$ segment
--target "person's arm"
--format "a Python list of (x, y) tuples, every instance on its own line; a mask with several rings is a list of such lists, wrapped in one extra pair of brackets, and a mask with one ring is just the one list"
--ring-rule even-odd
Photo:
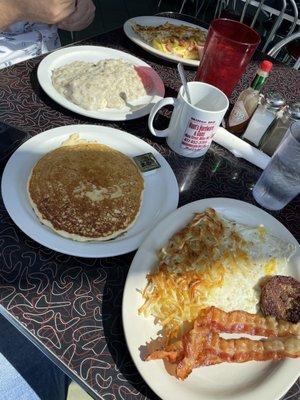
[(95, 15), (95, 6), (92, 0), (78, 0), (76, 8), (74, 12), (69, 16), (63, 20), (58, 24), (58, 28), (69, 31), (79, 31), (84, 29), (91, 24), (94, 19)]
[(0, 0), (0, 31), (2, 31), (6, 29), (6, 27), (15, 22), (21, 19), (21, 12), (19, 8), (15, 3), (14, 5), (14, 1), (6, 0)]
[(7, 26), (14, 22), (22, 20), (34, 22), (40, 22), (50, 24), (56, 24), (62, 21), (75, 12), (75, 0), (0, 0), (0, 30), (3, 30)]

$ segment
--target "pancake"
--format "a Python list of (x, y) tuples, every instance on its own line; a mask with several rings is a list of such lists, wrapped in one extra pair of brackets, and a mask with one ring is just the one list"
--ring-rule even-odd
[(28, 193), (30, 202), (39, 220), (58, 234), (67, 238), (79, 241), (87, 241), (91, 240), (100, 241), (112, 239), (125, 232), (135, 223), (140, 211), (144, 186), (143, 177), (134, 162), (124, 154), (108, 146), (94, 142), (79, 140), (73, 136), (72, 140), (65, 143), (60, 147), (44, 155), (33, 168), (28, 181)]

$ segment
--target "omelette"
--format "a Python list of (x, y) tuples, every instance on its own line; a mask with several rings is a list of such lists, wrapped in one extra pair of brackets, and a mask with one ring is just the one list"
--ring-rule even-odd
[(170, 339), (181, 336), (188, 323), (192, 323), (198, 316), (200, 310), (212, 306), (217, 307), (225, 311), (240, 310), (255, 314), (259, 309), (260, 291), (260, 282), (267, 276), (279, 274), (284, 275), (288, 261), (295, 251), (295, 246), (271, 235), (263, 226), (254, 227), (234, 222), (218, 215), (214, 209), (209, 208), (202, 212), (195, 214), (193, 219), (182, 229), (173, 235), (169, 241), (158, 253), (158, 260), (153, 272), (147, 276), (147, 284), (142, 293), (144, 303), (138, 312), (145, 316), (153, 316), (158, 323), (163, 327), (164, 334)]
[(137, 24), (133, 24), (133, 30), (147, 43), (158, 50), (162, 51), (163, 53), (172, 54), (186, 59), (199, 60), (201, 51), (203, 48), (206, 38), (206, 33), (200, 29), (185, 25), (176, 25), (169, 23), (164, 23), (166, 24), (155, 26), (145, 26)]
[(144, 186), (143, 178), (135, 163), (126, 155), (108, 146), (95, 142), (89, 142), (79, 139), (78, 135), (71, 135), (71, 137), (59, 147), (43, 156), (34, 166), (28, 181), (28, 196), (31, 205), (41, 223), (47, 226), (61, 236), (78, 241), (100, 241), (112, 239), (127, 231), (135, 223), (140, 211)]

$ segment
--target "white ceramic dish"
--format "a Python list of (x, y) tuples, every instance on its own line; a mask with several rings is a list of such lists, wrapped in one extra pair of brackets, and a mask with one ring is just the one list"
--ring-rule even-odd
[(166, 60), (176, 63), (181, 62), (182, 64), (191, 66), (198, 67), (199, 64), (199, 60), (191, 60), (185, 59), (181, 57), (165, 53), (161, 51), (156, 49), (148, 44), (136, 33), (134, 31), (132, 27), (133, 24), (138, 24), (148, 26), (156, 26), (164, 24), (167, 22), (176, 25), (184, 25), (200, 29), (205, 32), (207, 32), (207, 29), (198, 26), (191, 23), (171, 18), (162, 17), (156, 16), (138, 16), (130, 19), (126, 21), (123, 27), (124, 31), (128, 38), (148, 52)]
[(300, 246), (294, 237), (280, 222), (264, 211), (250, 204), (236, 200), (224, 198), (212, 198), (197, 201), (180, 208), (169, 215), (156, 226), (148, 236), (139, 249), (134, 258), (128, 274), (124, 290), (122, 311), (125, 336), (131, 356), (141, 375), (154, 392), (163, 400), (180, 400), (184, 399), (193, 400), (251, 400), (255, 399), (272, 400), (277, 400), (284, 394), (298, 377), (300, 373), (300, 361), (288, 359), (277, 362), (249, 362), (242, 364), (223, 364), (195, 369), (187, 379), (183, 382), (168, 374), (161, 360), (148, 362), (142, 361), (140, 351), (151, 338), (156, 339), (159, 328), (151, 317), (147, 318), (138, 315), (138, 309), (142, 304), (142, 297), (139, 291), (145, 287), (146, 281), (146, 276), (151, 270), (156, 261), (156, 251), (168, 242), (169, 238), (189, 221), (195, 212), (202, 211), (208, 207), (212, 207), (227, 218), (253, 226), (263, 224), (269, 232), (287, 241), (294, 243), (297, 247), (297, 251), (290, 261), (288, 267), (288, 274), (300, 280)]
[[(147, 64), (143, 61), (127, 53), (117, 50), (109, 48), (97, 46), (74, 46), (60, 49), (51, 53), (43, 59), (39, 65), (37, 73), (38, 81), (45, 92), (56, 102), (62, 106), (78, 114), (96, 119), (116, 121), (135, 119), (149, 114), (153, 105), (163, 97), (165, 92), (164, 85), (158, 74)], [(102, 110), (96, 111), (87, 110), (74, 104), (59, 93), (54, 87), (52, 83), (52, 71), (57, 68), (75, 61), (79, 61), (96, 62), (105, 59), (123, 59), (141, 68), (141, 73), (144, 79), (148, 89), (148, 96), (142, 98), (134, 104), (142, 107), (138, 109), (132, 109), (128, 107), (120, 110), (107, 108)]]
[[(37, 242), (49, 248), (65, 254), (82, 257), (104, 257), (113, 256), (136, 250), (147, 234), (158, 222), (177, 207), (179, 194), (177, 181), (171, 168), (165, 159), (152, 147), (141, 139), (122, 131), (107, 127), (88, 125), (70, 125), (49, 130), (33, 137), (19, 147), (10, 158), (3, 173), (2, 182), (2, 195), (5, 206), (12, 219), (20, 229)], [(40, 223), (29, 203), (27, 192), (27, 182), (32, 168), (43, 155), (56, 148), (73, 133), (78, 133), (81, 138), (100, 142), (118, 150), (131, 157), (150, 152), (155, 156), (161, 167), (149, 175), (144, 175), (145, 187), (140, 215), (133, 227), (124, 234), (113, 240), (105, 242), (77, 242), (62, 237)]]

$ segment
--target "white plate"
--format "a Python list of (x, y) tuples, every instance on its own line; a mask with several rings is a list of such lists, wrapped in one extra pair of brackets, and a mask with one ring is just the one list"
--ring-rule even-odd
[(175, 63), (181, 62), (185, 65), (193, 66), (197, 68), (199, 64), (199, 60), (193, 60), (185, 59), (181, 57), (165, 53), (153, 47), (148, 44), (133, 30), (132, 25), (137, 24), (148, 26), (156, 26), (164, 24), (167, 22), (176, 25), (185, 25), (191, 27), (200, 29), (205, 32), (207, 32), (207, 29), (201, 27), (188, 22), (170, 18), (155, 16), (140, 16), (129, 19), (125, 22), (123, 27), (124, 31), (128, 38), (141, 47), (145, 50), (159, 57)]
[[(177, 181), (171, 168), (165, 159), (151, 146), (142, 140), (125, 132), (108, 127), (88, 125), (70, 125), (49, 130), (33, 137), (18, 148), (10, 158), (3, 173), (2, 182), (2, 196), (6, 209), (17, 226), (30, 237), (48, 248), (70, 255), (84, 257), (107, 257), (126, 253), (136, 249), (141, 243), (149, 231), (164, 217), (177, 207), (179, 194)], [(50, 229), (40, 223), (29, 203), (26, 186), (32, 167), (43, 155), (56, 148), (73, 133), (79, 133), (80, 138), (97, 141), (112, 147), (131, 157), (141, 154), (151, 152), (162, 166), (153, 173), (144, 177), (145, 187), (140, 215), (133, 227), (123, 235), (113, 240), (105, 242), (77, 242), (57, 235)]]
[(156, 338), (159, 327), (154, 325), (153, 318), (147, 318), (138, 315), (138, 309), (142, 304), (142, 298), (139, 291), (145, 287), (147, 274), (152, 268), (156, 261), (156, 251), (166, 244), (172, 235), (187, 223), (196, 211), (202, 211), (208, 207), (212, 207), (223, 216), (241, 223), (252, 225), (264, 224), (267, 230), (278, 237), (295, 244), (298, 252), (290, 260), (287, 273), (300, 280), (300, 247), (293, 235), (279, 222), (266, 212), (250, 204), (236, 200), (224, 198), (211, 198), (194, 202), (180, 208), (169, 215), (154, 228), (139, 249), (134, 258), (128, 274), (124, 290), (122, 310), (125, 335), (128, 347), (134, 362), (143, 378), (157, 395), (164, 400), (251, 400), (255, 399), (272, 400), (279, 399), (289, 388), (298, 377), (300, 373), (300, 361), (288, 359), (277, 362), (250, 362), (242, 364), (223, 364), (195, 369), (183, 383), (167, 373), (162, 360), (149, 362), (141, 361), (140, 347), (152, 338)]
[[(157, 73), (145, 62), (127, 53), (117, 50), (109, 48), (97, 46), (73, 46), (54, 51), (44, 58), (39, 65), (37, 73), (38, 81), (45, 92), (55, 101), (62, 106), (78, 114), (97, 119), (115, 121), (135, 119), (149, 114), (154, 104), (164, 97), (165, 91), (163, 82)], [(120, 109), (105, 109), (97, 111), (87, 110), (74, 104), (59, 93), (53, 86), (51, 76), (54, 69), (70, 63), (74, 61), (79, 61), (96, 62), (105, 59), (122, 59), (142, 68), (142, 75), (145, 79), (145, 83), (149, 91), (147, 97), (142, 99), (145, 106), (137, 110), (132, 111), (128, 108)]]

